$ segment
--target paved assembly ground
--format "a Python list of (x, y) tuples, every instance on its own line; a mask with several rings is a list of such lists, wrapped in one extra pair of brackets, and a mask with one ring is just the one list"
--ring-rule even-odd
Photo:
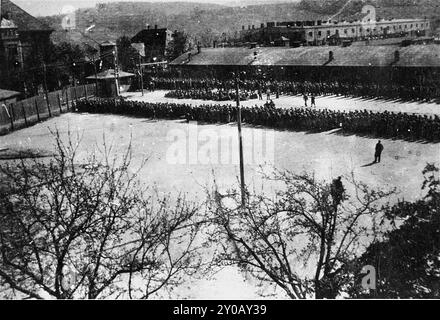
[[(342, 110), (348, 111), (361, 110), (367, 109), (376, 112), (384, 111), (412, 113), (432, 115), (440, 115), (440, 104), (435, 103), (417, 102), (406, 102), (378, 99), (349, 98), (340, 96), (321, 96), (316, 98), (316, 104), (318, 109)], [(183, 99), (173, 99), (164, 97), (167, 91), (159, 90), (153, 92), (145, 92), (143, 97), (140, 92), (133, 92), (125, 93), (122, 95), (132, 100), (152, 102), (164, 102), (185, 103), (194, 105), (218, 103), (235, 105), (235, 101), (227, 101), (217, 102), (201, 100)], [(273, 94), (272, 98), (277, 107), (287, 108), (290, 107), (304, 107), (304, 102), (301, 96), (281, 96), (277, 100)], [(267, 101), (254, 99), (240, 102), (242, 106), (261, 106)], [(310, 98), (308, 104), (310, 107)]]
[[(0, 155), (9, 150), (36, 148), (49, 152), (53, 149), (53, 138), (48, 129), (58, 128), (65, 135), (69, 127), (73, 134), (80, 133), (83, 137), (80, 147), (80, 156), (84, 156), (98, 145), (102, 145), (103, 136), (115, 146), (115, 152), (122, 153), (128, 145), (131, 137), (134, 154), (133, 167), (137, 167), (143, 157), (149, 157), (147, 165), (143, 170), (140, 177), (143, 182), (156, 185), (160, 191), (173, 193), (186, 192), (191, 199), (203, 199), (205, 195), (205, 187), (212, 185), (213, 175), (222, 189), (236, 184), (238, 174), (237, 151), (237, 128), (234, 124), (222, 125), (205, 125), (178, 121), (154, 120), (111, 115), (83, 114), (68, 113), (19, 131), (0, 137)], [(397, 140), (383, 140), (384, 150), (382, 163), (371, 165), (376, 139), (354, 136), (344, 136), (334, 132), (328, 132), (313, 134), (285, 131), (277, 131), (246, 126), (243, 130), (246, 183), (261, 188), (261, 171), (270, 172), (273, 167), (300, 172), (305, 170), (315, 171), (319, 178), (329, 180), (339, 175), (348, 176), (352, 170), (357, 178), (372, 187), (397, 188), (400, 193), (397, 197), (409, 200), (419, 198), (421, 194), (420, 188), (423, 178), (421, 172), (427, 162), (434, 162), (440, 164), (439, 144), (414, 143)], [(203, 280), (195, 281), (176, 290), (176, 297), (199, 299), (257, 299), (256, 287), (232, 267), (222, 271), (211, 280)], [(225, 154), (231, 156), (230, 160), (221, 158)], [(185, 159), (184, 163), (176, 163), (180, 159)], [(270, 185), (265, 184), (265, 189), (271, 189)], [(150, 96), (161, 94), (157, 92)]]
[[(177, 121), (156, 120), (109, 115), (76, 114), (68, 113), (19, 131), (0, 137), (0, 157), (15, 150), (36, 149), (49, 153), (53, 148), (53, 137), (48, 130), (57, 128), (65, 134), (69, 127), (73, 134), (83, 134), (81, 146), (82, 157), (102, 143), (103, 136), (115, 145), (115, 152), (122, 153), (128, 145), (131, 137), (134, 154), (133, 166), (135, 169), (144, 157), (150, 158), (140, 177), (143, 182), (156, 185), (160, 191), (173, 193), (186, 192), (191, 199), (205, 199), (205, 188), (212, 186), (214, 176), (221, 189), (236, 185), (238, 177), (237, 128), (235, 124), (207, 125)], [(374, 188), (397, 188), (399, 193), (396, 197), (412, 200), (422, 197), (420, 189), (423, 178), (421, 172), (427, 162), (440, 163), (440, 144), (418, 143), (386, 139), (382, 140), (385, 147), (382, 163), (371, 165), (376, 139), (352, 135), (344, 136), (335, 131), (313, 134), (257, 128), (244, 125), (243, 132), (246, 183), (258, 189), (262, 186), (261, 172), (270, 173), (273, 167), (299, 172), (306, 170), (315, 172), (317, 176), (328, 181), (339, 175), (347, 176), (353, 171), (356, 178)], [(258, 299), (255, 286), (234, 268), (227, 268), (210, 280), (197, 280), (175, 290), (176, 297), (199, 299)], [(357, 110), (387, 111), (429, 114), (440, 114), (440, 105), (432, 103), (403, 103), (395, 101), (373, 100), (329, 96), (317, 98), (317, 107), (335, 110)], [(171, 99), (165, 98), (165, 91), (148, 92), (142, 97), (140, 93), (128, 93), (124, 95), (130, 99), (152, 102), (170, 102), (196, 104), (219, 103), (210, 101)], [(277, 107), (303, 107), (302, 97), (283, 96), (274, 100)], [(252, 100), (241, 102), (245, 106), (262, 105), (265, 101)], [(272, 187), (264, 183), (265, 191)], [(221, 104), (236, 104), (232, 101)]]

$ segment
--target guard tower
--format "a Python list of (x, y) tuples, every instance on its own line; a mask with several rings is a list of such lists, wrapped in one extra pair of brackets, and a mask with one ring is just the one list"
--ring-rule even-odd
[(111, 41), (106, 41), (102, 43), (101, 43), (99, 47), (100, 51), (100, 55), (102, 62), (102, 69), (105, 70), (112, 68), (112, 70), (115, 66), (115, 57), (117, 54), (117, 48), (116, 43), (115, 43)]

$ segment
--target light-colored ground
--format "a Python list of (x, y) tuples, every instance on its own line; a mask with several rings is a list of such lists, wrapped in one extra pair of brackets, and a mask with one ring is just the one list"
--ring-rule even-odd
[[(86, 153), (102, 143), (104, 133), (107, 141), (112, 142), (118, 152), (123, 152), (129, 143), (131, 135), (134, 152), (134, 166), (140, 163), (141, 157), (149, 157), (148, 165), (142, 172), (146, 182), (156, 182), (161, 191), (177, 191), (184, 190), (194, 195), (204, 197), (204, 186), (212, 182), (213, 174), (220, 185), (230, 185), (235, 183), (238, 175), (237, 128), (234, 124), (222, 125), (200, 125), (195, 122), (188, 123), (179, 121), (154, 120), (121, 116), (90, 114), (76, 114), (68, 113), (25, 129), (0, 137), (0, 147), (12, 149), (16, 147), (49, 149), (53, 148), (53, 138), (48, 128), (57, 129), (67, 134), (68, 126), (74, 134), (78, 133), (83, 134), (81, 150)], [(366, 166), (372, 162), (376, 140), (355, 136), (344, 136), (334, 132), (312, 134), (297, 132), (270, 130), (244, 126), (243, 132), (245, 168), (247, 184), (257, 184), (261, 171), (270, 171), (271, 166), (295, 171), (312, 170), (322, 179), (329, 180), (339, 175), (349, 174), (352, 170), (357, 178), (373, 186), (398, 187), (405, 198), (413, 198), (418, 196), (422, 179), (421, 172), (427, 162), (440, 162), (439, 144), (426, 144), (386, 139), (382, 141), (385, 148), (381, 164)], [(177, 137), (183, 138), (176, 142)], [(257, 149), (262, 148), (263, 154)]]
[[(376, 112), (382, 112), (386, 110), (392, 112), (400, 112), (433, 115), (440, 115), (440, 105), (435, 103), (415, 102), (409, 102), (391, 101), (380, 99), (347, 98), (340, 96), (322, 96), (316, 98), (316, 108), (320, 109), (341, 110), (349, 111), (360, 110), (370, 110)], [(182, 99), (177, 99), (165, 98), (164, 96), (167, 91), (158, 90), (154, 92), (145, 92), (143, 97), (140, 92), (130, 92), (122, 94), (132, 100), (152, 102), (164, 102), (185, 103), (195, 105), (216, 103), (223, 104), (228, 104), (235, 105), (235, 101), (228, 101), (216, 102), (200, 100)], [(301, 96), (281, 96), (278, 100), (271, 96), (277, 107), (287, 108), (290, 107), (304, 107), (304, 102)], [(241, 102), (241, 106), (252, 106), (256, 105), (260, 106), (264, 104), (265, 100), (254, 99)], [(310, 107), (310, 98), (308, 104)]]
[[(81, 133), (83, 137), (80, 149), (83, 155), (102, 143), (103, 136), (115, 145), (115, 152), (123, 152), (129, 143), (131, 135), (134, 154), (134, 167), (138, 165), (143, 157), (149, 157), (148, 164), (141, 173), (142, 181), (149, 184), (156, 184), (160, 191), (175, 193), (184, 191), (193, 199), (204, 199), (204, 188), (212, 184), (214, 175), (221, 188), (236, 184), (238, 174), (237, 149), (237, 127), (233, 125), (199, 125), (193, 122), (188, 124), (180, 121), (161, 121), (112, 115), (78, 114), (68, 113), (26, 129), (0, 137), (0, 149), (37, 148), (49, 151), (53, 149), (53, 138), (47, 128), (58, 129), (65, 134), (69, 128), (74, 134)], [(398, 188), (400, 197), (409, 200), (421, 197), (422, 169), (428, 161), (440, 164), (439, 144), (412, 143), (403, 141), (383, 140), (385, 148), (382, 163), (370, 166), (363, 166), (371, 163), (376, 140), (354, 136), (343, 136), (333, 132), (313, 134), (252, 128), (245, 125), (243, 130), (246, 183), (261, 187), (261, 171), (269, 172), (273, 166), (298, 172), (305, 170), (314, 171), (320, 178), (329, 180), (339, 175), (348, 175), (352, 170), (357, 178), (372, 187)], [(187, 284), (176, 291), (181, 298), (206, 299), (257, 299), (256, 289), (252, 282), (244, 279), (236, 269), (230, 268), (222, 271), (213, 280), (200, 280)], [(265, 189), (271, 189), (269, 185), (265, 184)], [(225, 154), (231, 158), (222, 158)]]

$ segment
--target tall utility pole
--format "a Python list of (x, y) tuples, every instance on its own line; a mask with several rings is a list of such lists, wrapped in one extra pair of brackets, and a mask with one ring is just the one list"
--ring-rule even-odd
[(244, 166), (243, 146), (242, 139), (241, 116), (240, 96), (239, 95), (240, 92), (239, 87), (239, 75), (238, 70), (235, 75), (236, 77), (236, 93), (237, 113), (238, 133), (239, 141), (239, 145), (240, 167), (240, 175), (241, 187), (242, 207), (244, 208), (246, 204), (246, 191), (245, 187)]
[(120, 95), (119, 90), (119, 80), (118, 73), (119, 75), (118, 67), (117, 50), (117, 46), (116, 44), (114, 51), (113, 50), (114, 56), (114, 69), (115, 81), (116, 97), (118, 97)]
[(97, 72), (95, 56), (93, 54), (92, 57), (92, 61), (94, 69), (95, 79), (95, 84), (96, 96), (99, 96), (98, 89), (99, 91), (98, 83)]
[(141, 84), (141, 88), (142, 96), (144, 96), (144, 92), (143, 75), (143, 71), (141, 58), (142, 58), (141, 54), (139, 52), (139, 69)]
[(25, 78), (25, 74), (24, 70), (25, 70), (24, 66), (25, 60), (24, 61), (23, 46), (20, 40), (18, 46), (18, 50), (19, 52), (20, 62), (21, 80), (23, 84), (24, 97), (27, 98), (27, 88)]
[(47, 70), (46, 65), (43, 59), (43, 73), (44, 85), (44, 89), (46, 100), (46, 101), (48, 108), (49, 115), (51, 118), (51, 108), (48, 95), (47, 80)]

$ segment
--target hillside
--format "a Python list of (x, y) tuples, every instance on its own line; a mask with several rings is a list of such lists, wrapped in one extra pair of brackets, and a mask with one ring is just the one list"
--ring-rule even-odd
[[(261, 4), (231, 7), (208, 3), (168, 2), (159, 3), (137, 2), (111, 3), (98, 5), (93, 8), (85, 8), (76, 10), (76, 22), (78, 30), (83, 30), (92, 25), (96, 26), (90, 36), (99, 42), (109, 39), (114, 40), (121, 35), (132, 36), (148, 25), (168, 28), (172, 30), (181, 30), (190, 35), (193, 40), (201, 41), (204, 46), (211, 45), (214, 40), (221, 40), (237, 37), (243, 26), (253, 25), (257, 28), (263, 23), (270, 21), (285, 21), (327, 19), (331, 17), (335, 19), (354, 20), (359, 18), (362, 6), (366, 4), (373, 4), (377, 9), (378, 18), (393, 18), (440, 17), (440, 5), (438, 0), (350, 0), (301, 0), (300, 2)], [(64, 32), (61, 28), (61, 15), (41, 18), (56, 30), (53, 36), (54, 42), (65, 41), (81, 42), (85, 39), (77, 32)]]

